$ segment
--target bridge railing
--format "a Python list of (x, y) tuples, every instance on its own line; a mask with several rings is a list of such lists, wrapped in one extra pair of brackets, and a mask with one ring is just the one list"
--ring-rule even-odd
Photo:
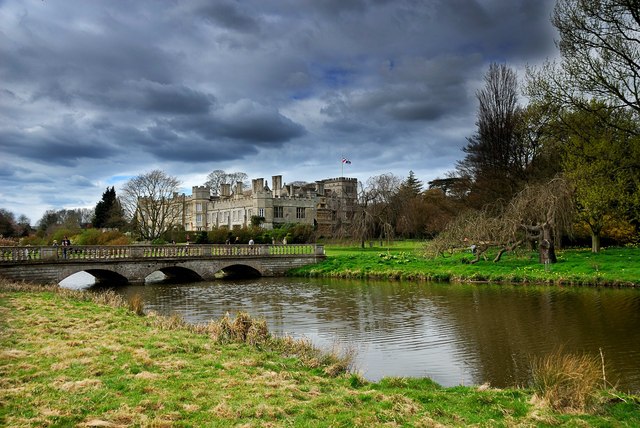
[(86, 246), (74, 245), (70, 247), (52, 246), (24, 246), (0, 247), (0, 263), (17, 262), (80, 260), (112, 260), (136, 258), (152, 258), (150, 259), (191, 257), (206, 258), (245, 257), (289, 257), (295, 255), (324, 255), (324, 246), (316, 244), (262, 245), (210, 245), (168, 245), (164, 246), (142, 245), (114, 246)]

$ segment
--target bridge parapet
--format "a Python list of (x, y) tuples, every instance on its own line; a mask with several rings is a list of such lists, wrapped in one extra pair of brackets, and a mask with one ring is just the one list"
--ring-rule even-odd
[(164, 246), (146, 245), (106, 246), (87, 246), (75, 245), (70, 247), (50, 246), (30, 246), (0, 247), (0, 264), (21, 262), (28, 263), (64, 261), (88, 261), (132, 259), (196, 258), (254, 257), (289, 257), (295, 255), (313, 255), (320, 256), (324, 255), (324, 246), (316, 244), (262, 245), (208, 245), (197, 244), (193, 245), (168, 245)]

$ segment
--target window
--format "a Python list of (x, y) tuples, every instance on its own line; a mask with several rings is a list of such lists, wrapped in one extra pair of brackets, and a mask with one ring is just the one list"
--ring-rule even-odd
[(196, 217), (196, 223), (198, 224), (202, 224), (202, 220), (203, 218), (202, 214), (197, 214)]
[(274, 218), (282, 218), (284, 217), (283, 212), (283, 207), (279, 206), (275, 206), (277, 207), (274, 207)]
[(258, 215), (259, 217), (263, 217), (265, 216), (264, 212), (265, 212), (264, 208), (259, 208), (258, 211)]
[(196, 203), (196, 212), (202, 212), (202, 203)]
[(296, 209), (296, 218), (301, 219), (305, 218), (305, 208), (303, 207), (299, 207), (297, 208)]

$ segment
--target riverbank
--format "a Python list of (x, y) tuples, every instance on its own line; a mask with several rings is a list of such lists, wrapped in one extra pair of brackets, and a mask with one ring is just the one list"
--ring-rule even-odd
[(569, 285), (622, 286), (640, 287), (640, 248), (605, 248), (598, 254), (591, 253), (590, 249), (566, 249), (557, 251), (558, 263), (552, 264), (546, 266), (538, 263), (538, 253), (529, 251), (520, 251), (503, 255), (499, 262), (493, 262), (491, 252), (487, 261), (482, 259), (476, 264), (467, 263), (474, 258), (469, 251), (460, 251), (448, 254), (444, 257), (428, 258), (424, 257), (425, 243), (414, 241), (398, 241), (387, 245), (366, 247), (325, 244), (327, 259), (321, 263), (291, 270), (289, 274), (294, 276), (315, 277), (423, 280), (450, 282), (500, 282)]
[(55, 288), (31, 287), (0, 282), (1, 375), (0, 380), (0, 425), (15, 427), (51, 426), (221, 426), (298, 426), (302, 427), (349, 426), (640, 426), (640, 398), (611, 391), (599, 391), (588, 410), (565, 412), (536, 397), (530, 389), (493, 389), (487, 386), (443, 388), (427, 379), (388, 378), (376, 383), (368, 383), (358, 376), (334, 369), (335, 360), (309, 357), (307, 348), (291, 341), (284, 348), (281, 341), (257, 341), (252, 345), (247, 333), (241, 341), (217, 340), (224, 330), (186, 325), (178, 319), (160, 317), (153, 314), (140, 315), (142, 308), (134, 301), (124, 302), (109, 294), (98, 295)]

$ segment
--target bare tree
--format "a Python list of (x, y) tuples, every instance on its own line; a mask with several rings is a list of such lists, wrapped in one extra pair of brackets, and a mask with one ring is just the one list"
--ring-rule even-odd
[(207, 176), (207, 180), (204, 184), (209, 187), (212, 194), (215, 195), (219, 195), (220, 193), (221, 185), (227, 183), (226, 178), (227, 174), (222, 170), (214, 170)]
[(121, 200), (123, 207), (132, 220), (135, 229), (142, 239), (151, 240), (158, 238), (173, 226), (181, 223), (183, 205), (177, 194), (180, 182), (176, 177), (170, 176), (160, 170), (153, 171), (134, 177), (125, 184), (121, 192), (122, 196)]
[(512, 251), (528, 240), (539, 248), (539, 259), (541, 263), (556, 263), (555, 248), (564, 233), (570, 231), (573, 222), (574, 208), (571, 188), (567, 181), (561, 178), (556, 178), (541, 185), (528, 186), (516, 195), (506, 207), (495, 206), (478, 211), (469, 211), (461, 215), (427, 246), (427, 255), (434, 256), (461, 247), (472, 249), (475, 257), (469, 263), (477, 263), (482, 257), (486, 260), (489, 249), (497, 250), (493, 261), (498, 262), (504, 253)]
[(505, 216), (506, 223), (512, 225), (510, 229), (522, 228), (525, 233), (525, 239), (538, 245), (541, 263), (556, 263), (555, 249), (564, 233), (570, 232), (575, 215), (575, 207), (573, 199), (573, 190), (569, 183), (563, 178), (556, 178), (542, 185), (528, 186), (513, 199)]
[(222, 184), (234, 184), (238, 182), (242, 182), (245, 183), (248, 179), (248, 175), (243, 172), (239, 172), (227, 173), (223, 170), (214, 170), (207, 176), (207, 180), (204, 184), (209, 187), (213, 195), (219, 195), (221, 188)]
[(527, 151), (523, 149), (523, 140), (520, 134), (521, 109), (518, 105), (518, 87), (516, 73), (504, 64), (500, 65), (493, 63), (484, 78), (485, 85), (477, 94), (479, 106), (476, 124), (477, 132), (468, 139), (468, 144), (463, 149), (466, 154), (465, 158), (457, 164), (457, 169), (461, 176), (470, 178), (473, 191), (479, 195), (479, 206), (499, 198), (507, 200), (521, 188), (526, 168), (530, 160), (526, 157)]
[(360, 188), (358, 194), (358, 201), (352, 221), (352, 236), (360, 240), (363, 246), (366, 239), (392, 239), (394, 230), (393, 223), (395, 214), (392, 206), (392, 202), (399, 189), (401, 182), (400, 178), (390, 173), (369, 178), (365, 185), (359, 182)]
[[(527, 94), (535, 100), (585, 111), (593, 111), (595, 105), (589, 102), (594, 98), (605, 102), (596, 106), (614, 109), (627, 108), (640, 115), (640, 2), (636, 0), (558, 0), (553, 13), (552, 22), (559, 32), (561, 38), (557, 43), (561, 56), (560, 63), (548, 62), (542, 67), (528, 70)], [(627, 131), (638, 133), (637, 127), (632, 127)]]

